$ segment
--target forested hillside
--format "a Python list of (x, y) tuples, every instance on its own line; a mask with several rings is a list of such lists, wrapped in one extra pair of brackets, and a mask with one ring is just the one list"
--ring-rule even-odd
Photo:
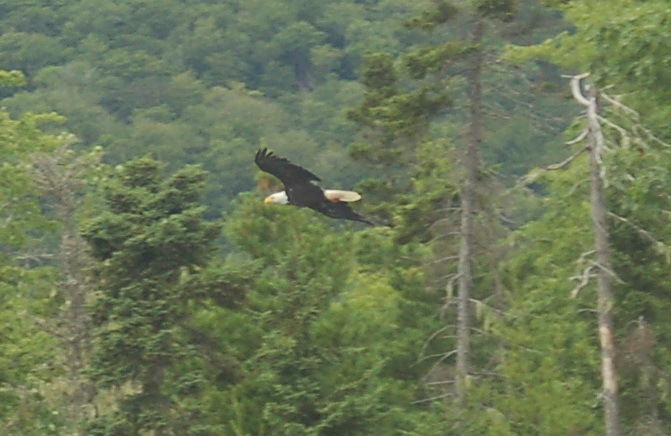
[[(0, 320), (0, 435), (663, 435), (671, 433), (671, 318), (670, 156), (671, 7), (666, 0), (475, 0), (471, 1), (351, 0), (182, 1), (178, 0), (9, 0), (0, 2)], [(282, 185), (254, 166), (254, 153), (264, 146), (319, 175), (324, 187), (356, 189), (364, 198), (352, 206), (377, 225), (329, 219), (308, 209), (264, 204), (263, 198)]]

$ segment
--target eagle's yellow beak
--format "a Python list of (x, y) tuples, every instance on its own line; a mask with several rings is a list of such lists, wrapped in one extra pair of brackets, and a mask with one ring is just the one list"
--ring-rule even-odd
[(265, 204), (269, 204), (273, 203), (273, 199), (272, 196), (268, 196), (264, 199), (264, 202)]

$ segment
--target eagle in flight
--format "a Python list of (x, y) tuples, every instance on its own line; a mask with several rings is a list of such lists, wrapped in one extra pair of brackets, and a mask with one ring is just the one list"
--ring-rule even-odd
[(300, 207), (307, 207), (332, 218), (357, 221), (372, 225), (374, 225), (362, 216), (354, 212), (348, 203), (360, 200), (361, 196), (357, 192), (331, 189), (324, 190), (312, 182), (318, 182), (322, 180), (311, 172), (291, 162), (285, 158), (279, 157), (265, 147), (255, 154), (255, 163), (263, 171), (271, 174), (280, 180), (284, 186), (284, 190), (270, 195), (264, 199), (265, 203), (289, 204)]

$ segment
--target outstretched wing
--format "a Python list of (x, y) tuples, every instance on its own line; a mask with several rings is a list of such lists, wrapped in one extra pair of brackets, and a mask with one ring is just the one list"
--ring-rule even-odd
[(331, 218), (351, 220), (365, 223), (371, 225), (375, 225), (362, 216), (353, 211), (349, 204), (342, 202), (333, 202), (327, 201), (314, 208), (313, 209)]
[(288, 160), (277, 156), (266, 148), (258, 150), (255, 156), (255, 163), (260, 169), (273, 175), (283, 182), (285, 186), (300, 183), (306, 183), (310, 181), (320, 181), (320, 178), (311, 172), (299, 166), (292, 163)]

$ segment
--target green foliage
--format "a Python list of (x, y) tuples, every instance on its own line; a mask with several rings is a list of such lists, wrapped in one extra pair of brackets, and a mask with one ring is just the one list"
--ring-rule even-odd
[(34, 73), (44, 67), (62, 62), (65, 57), (66, 48), (55, 38), (38, 33), (7, 32), (0, 36), (0, 51), (5, 59), (4, 66), (9, 69), (18, 70), (27, 73)]
[(24, 86), (26, 82), (25, 77), (21, 72), (16, 70), (10, 71), (0, 70), (0, 84), (4, 87), (13, 87)]
[(583, 289), (579, 299), (570, 299), (571, 289), (577, 284), (569, 278), (581, 273), (586, 261), (583, 254), (590, 250), (592, 238), (587, 203), (576, 199), (587, 194), (582, 186), (569, 197), (555, 193), (570, 191), (576, 178), (581, 178), (585, 169), (585, 165), (577, 165), (568, 172), (552, 178), (550, 189), (552, 194), (544, 203), (547, 212), (538, 220), (525, 226), (512, 236), (516, 254), (506, 264), (507, 287), (512, 290), (502, 332), (506, 344), (500, 359), (499, 367), (501, 382), (496, 384), (492, 407), (504, 416), (512, 434), (559, 435), (575, 432), (582, 434), (603, 434), (602, 423), (594, 409), (600, 385), (598, 353), (595, 335), (596, 319), (588, 308), (594, 305), (594, 286)]
[(613, 213), (620, 218), (611, 220), (612, 245), (616, 252), (614, 263), (618, 276), (623, 282), (616, 295), (619, 303), (615, 312), (618, 321), (621, 349), (621, 358), (618, 364), (621, 371), (623, 418), (629, 427), (643, 433), (657, 431), (670, 431), (664, 423), (671, 412), (668, 383), (671, 373), (669, 364), (671, 357), (665, 349), (653, 345), (670, 337), (667, 327), (669, 320), (668, 287), (669, 278), (668, 269), (670, 258), (667, 220), (662, 217), (669, 206), (664, 190), (671, 174), (667, 164), (669, 151), (667, 147), (653, 144), (644, 152), (631, 148), (622, 148), (612, 155), (613, 181), (608, 199)]
[[(289, 207), (264, 205), (258, 196), (244, 196), (227, 220), (227, 233), (244, 253), (261, 265), (253, 292), (249, 294), (251, 317), (246, 322), (254, 324), (253, 349), (248, 350), (243, 365), (245, 377), (222, 393), (236, 406), (226, 411), (222, 419), (231, 434), (323, 435), (330, 434), (388, 434), (400, 431), (412, 432), (419, 422), (421, 411), (409, 406), (415, 395), (412, 381), (420, 373), (422, 365), (412, 369), (414, 353), (409, 345), (423, 337), (419, 328), (422, 318), (417, 316), (429, 307), (416, 300), (409, 289), (422, 287), (420, 277), (397, 277), (401, 270), (390, 265), (399, 261), (385, 229), (373, 229), (351, 234), (341, 227), (325, 229), (325, 220), (308, 211)], [(235, 330), (244, 331), (241, 325)]]
[[(450, 105), (448, 94), (437, 84), (433, 86), (426, 85), (410, 91), (403, 90), (399, 85), (399, 75), (390, 56), (384, 53), (378, 53), (367, 56), (364, 61), (364, 75), (361, 82), (367, 87), (363, 102), (355, 109), (350, 112), (350, 118), (360, 124), (369, 127), (375, 131), (370, 135), (380, 135), (379, 142), (383, 143), (375, 149), (383, 149), (388, 153), (403, 153), (402, 147), (397, 143), (422, 137), (426, 132), (431, 116), (440, 109)], [(355, 156), (360, 158), (364, 156), (355, 150)], [(370, 160), (374, 160), (375, 156), (366, 156)], [(421, 48), (418, 56), (422, 56)], [(441, 61), (433, 59), (437, 64)], [(411, 58), (407, 61), (412, 62)]]
[[(18, 120), (12, 118), (2, 109), (0, 116), (0, 203), (0, 315), (2, 321), (0, 327), (0, 432), (10, 434), (56, 434), (63, 423), (58, 402), (50, 390), (49, 380), (60, 373), (60, 368), (52, 366), (57, 361), (59, 352), (55, 338), (46, 332), (36, 321), (52, 315), (59, 302), (54, 288), (58, 278), (47, 257), (39, 255), (48, 244), (54, 230), (53, 222), (42, 213), (37, 190), (28, 172), (31, 153), (46, 152), (62, 144), (68, 138), (46, 135), (39, 130), (40, 125), (62, 121), (60, 117), (49, 115), (27, 115)], [(20, 74), (8, 73), (18, 83), (21, 79)]]
[[(669, 247), (666, 237), (666, 219), (658, 220), (668, 206), (662, 187), (668, 178), (668, 146), (653, 137), (640, 125), (636, 115), (615, 104), (602, 107), (606, 141), (610, 148), (604, 159), (609, 218), (608, 224), (614, 271), (616, 304), (614, 310), (618, 349), (618, 369), (621, 400), (621, 418), (623, 427), (633, 434), (663, 434), (667, 429), (664, 422), (668, 412), (668, 357), (666, 352), (652, 345), (667, 335), (666, 328), (668, 311), (666, 285), (668, 278)], [(518, 338), (545, 337), (550, 331), (555, 339), (546, 338), (558, 352), (553, 359), (569, 359), (573, 376), (583, 379), (577, 384), (567, 384), (563, 391), (575, 396), (553, 404), (552, 411), (539, 411), (545, 418), (538, 424), (549, 428), (524, 428), (524, 434), (551, 434), (558, 422), (580, 422), (586, 425), (580, 428), (564, 428), (559, 435), (571, 431), (600, 435), (602, 423), (591, 421), (595, 393), (599, 390), (595, 339), (578, 343), (575, 338), (589, 338), (589, 331), (584, 328), (596, 329), (594, 318), (585, 316), (595, 304), (594, 285), (590, 283), (583, 289), (578, 287), (593, 261), (592, 238), (587, 211), (587, 197), (585, 158), (575, 161), (569, 170), (544, 175), (549, 190), (543, 217), (517, 232), (524, 241), (524, 249), (510, 264), (511, 289), (525, 289), (514, 301), (516, 305), (509, 312), (512, 327), (518, 322), (515, 307), (530, 309), (530, 302), (551, 304), (552, 317), (546, 313), (542, 316), (543, 322), (557, 318), (532, 336), (533, 320), (520, 323), (519, 332), (509, 331), (506, 336), (510, 345)], [(577, 307), (566, 300), (571, 288), (579, 291)], [(542, 351), (542, 344), (523, 347), (541, 351), (538, 356), (548, 357), (552, 351)], [(583, 416), (578, 420), (566, 420), (570, 414)], [(504, 405), (515, 405), (507, 393)], [(530, 415), (529, 405), (525, 405), (525, 417)], [(525, 395), (533, 399), (533, 394), (525, 389)], [(515, 365), (514, 374), (523, 371)], [(558, 378), (544, 375), (546, 380)], [(577, 362), (584, 362), (580, 370)]]
[(181, 338), (181, 331), (190, 315), (190, 304), (210, 288), (218, 289), (218, 284), (212, 283), (203, 289), (195, 286), (203, 280), (194, 278), (206, 264), (212, 254), (219, 227), (216, 223), (207, 223), (202, 220), (203, 207), (198, 204), (206, 173), (197, 167), (184, 168), (166, 179), (162, 173), (163, 164), (148, 158), (141, 158), (124, 164), (105, 184), (103, 192), (107, 210), (83, 226), (82, 235), (90, 243), (92, 256), (99, 262), (95, 269), (101, 288), (93, 309), (93, 320), (97, 328), (95, 334), (95, 349), (90, 369), (90, 375), (104, 387), (136, 386), (133, 393), (120, 400), (120, 410), (92, 423), (93, 434), (130, 434), (145, 429), (179, 428), (180, 412), (171, 397), (180, 397), (182, 380), (171, 371), (184, 359), (193, 358), (193, 351)]
[[(477, 225), (477, 242), (472, 249), (487, 252), (472, 262), (478, 274), (473, 292), (475, 316), (484, 334), (471, 338), (472, 375), (466, 382), (469, 393), (467, 404), (447, 406), (442, 426), (456, 429), (454, 434), (599, 434), (603, 427), (593, 409), (599, 386), (594, 317), (580, 309), (588, 303), (568, 299), (572, 287), (568, 278), (576, 274), (574, 262), (590, 249), (592, 238), (585, 202), (571, 203), (559, 193), (585, 194), (579, 170), (572, 169), (570, 173), (560, 175), (554, 183), (552, 193), (543, 205), (547, 212), (543, 218), (518, 231), (524, 241), (511, 247), (498, 247), (490, 242), (502, 232), (491, 222), (499, 204), (492, 194), (497, 189), (480, 174), (478, 200), (491, 215), (482, 214)], [(399, 242), (407, 244), (416, 238), (435, 251), (436, 265), (430, 268), (451, 299), (454, 279), (449, 279), (455, 266), (441, 260), (456, 252), (454, 241), (446, 236), (457, 232), (450, 209), (459, 204), (458, 192), (449, 184), (460, 175), (449, 175), (451, 167), (435, 162), (437, 155), (450, 156), (449, 149), (437, 141), (425, 140), (423, 150), (418, 147), (419, 139), (430, 138), (429, 121), (440, 126), (439, 132), (450, 132), (437, 114), (448, 106), (421, 104), (432, 115), (419, 121), (411, 107), (399, 104), (429, 86), (452, 91), (454, 102), (466, 101), (468, 96), (457, 88), (464, 83), (452, 77), (467, 77), (474, 67), (474, 56), (484, 55), (489, 59), (498, 46), (489, 35), (475, 42), (457, 37), (445, 43), (446, 38), (417, 47), (402, 58), (404, 70), (398, 68), (392, 56), (380, 54), (370, 58), (363, 79), (367, 87), (364, 102), (352, 117), (362, 125), (369, 145), (352, 148), (355, 157), (382, 156), (398, 166), (412, 162), (416, 178), (406, 204), (395, 197)], [(484, 154), (506, 167), (508, 174), (518, 152), (526, 166), (531, 155), (541, 156), (533, 140), (524, 140), (519, 130), (529, 130), (529, 118), (505, 125), (498, 119), (486, 123), (490, 136), (502, 136), (490, 140), (499, 147), (483, 144)], [(451, 398), (452, 390), (439, 384), (453, 377), (450, 357), (455, 351), (443, 351), (427, 376), (438, 380), (427, 392), (434, 398)], [(472, 2), (471, 14), (508, 21), (518, 10), (517, 2)], [(411, 27), (430, 29), (435, 36), (441, 31), (440, 23), (454, 12), (441, 2), (433, 10), (409, 23)], [(483, 72), (479, 85), (498, 89), (517, 80), (492, 69)], [(506, 96), (492, 98), (485, 94), (486, 108), (519, 114), (516, 105)], [(502, 273), (495, 264), (502, 252), (510, 252), (509, 270)], [(451, 120), (456, 128), (463, 129), (464, 115)], [(369, 183), (364, 186), (377, 195), (379, 186)], [(389, 172), (382, 179), (389, 187)], [(417, 127), (415, 131), (402, 129), (407, 126)], [(455, 316), (448, 307), (446, 316)], [(409, 156), (423, 160), (403, 160)], [(409, 123), (403, 126), (395, 117)], [(406, 81), (404, 72), (414, 81)], [(500, 147), (499, 141), (509, 141)]]
[(410, 90), (404, 89), (400, 82), (401, 75), (391, 56), (385, 53), (375, 53), (367, 56), (364, 60), (364, 71), (362, 81), (366, 88), (363, 101), (354, 109), (348, 113), (349, 118), (358, 123), (364, 141), (355, 143), (350, 146), (350, 154), (353, 158), (378, 170), (379, 174), (360, 183), (359, 188), (365, 192), (367, 197), (380, 205), (372, 211), (389, 219), (393, 216), (391, 205), (400, 200), (401, 195), (409, 191), (410, 182), (406, 168), (417, 162), (416, 144), (426, 137), (430, 123), (436, 113), (449, 106), (451, 102), (448, 92), (441, 81), (419, 86)]
[(3, 103), (15, 117), (29, 111), (56, 111), (67, 117), (67, 128), (80, 139), (76, 149), (103, 144), (107, 163), (117, 164), (145, 154), (168, 163), (171, 170), (193, 163), (202, 163), (214, 178), (205, 195), (205, 203), (215, 211), (227, 210), (232, 197), (255, 186), (245, 165), (262, 140), (283, 152), (310, 149), (307, 163), (336, 184), (352, 186), (360, 176), (358, 171), (343, 173), (333, 170), (351, 164), (344, 149), (354, 139), (355, 129), (344, 115), (361, 93), (356, 81), (361, 57), (368, 51), (378, 49), (399, 50), (411, 41), (413, 32), (398, 26), (425, 3), (388, 1), (363, 3), (350, 0), (309, 2), (214, 2), (203, 0), (192, 2), (142, 0), (135, 2), (77, 0), (66, 4), (48, 3), (37, 5), (11, 1), (0, 7), (0, 27), (13, 30), (0, 37), (0, 54), (8, 66), (25, 72), (27, 84), (23, 89), (3, 89)]
[[(488, 113), (482, 156), (513, 183), (532, 166), (559, 162), (561, 132), (572, 110), (547, 92), (559, 86), (559, 71), (545, 62), (591, 71), (596, 83), (613, 87), (668, 138), (668, 6), (666, 1), (547, 1), (574, 27), (560, 34), (554, 16), (532, 1), (317, 1), (180, 2), (175, 0), (36, 2), (10, 0), (0, 3), (0, 55), (12, 72), (0, 72), (4, 112), (0, 111), (0, 353), (0, 434), (67, 434), (61, 346), (44, 328), (62, 310), (56, 272), (39, 252), (55, 244), (54, 226), (26, 171), (32, 151), (46, 152), (74, 138), (60, 132), (64, 126), (79, 137), (78, 149), (100, 143), (110, 164), (122, 163), (102, 184), (100, 199), (87, 199), (86, 212), (96, 214), (83, 229), (96, 259), (95, 359), (87, 371), (98, 380), (97, 418), (88, 423), (89, 434), (132, 435), (144, 432), (203, 435), (429, 435), (602, 434), (593, 283), (572, 299), (568, 296), (592, 258), (583, 161), (537, 179), (532, 191), (491, 200), (493, 215), (513, 218), (510, 244), (477, 248), (494, 258), (508, 258), (501, 267), (479, 259), (476, 298), (505, 291), (505, 301), (477, 300), (475, 314), (485, 335), (473, 336), (474, 360), (482, 370), (468, 379), (469, 403), (459, 408), (450, 403), (453, 338), (450, 328), (454, 238), (460, 162), (452, 148), (462, 140), (464, 128), (464, 61), (481, 52), (494, 57), (506, 38), (529, 47), (512, 49), (509, 57), (529, 60), (513, 76), (501, 74), (502, 62), (482, 76)], [(610, 108), (601, 113), (617, 126), (605, 129), (610, 151), (605, 158), (613, 264), (617, 279), (615, 309), (623, 423), (630, 434), (667, 434), (671, 414), (669, 305), (668, 148), (643, 129), (642, 123)], [(307, 210), (262, 205), (260, 193), (237, 195), (255, 185), (252, 152), (265, 143), (319, 174), (329, 186), (350, 188), (363, 178), (364, 206), (395, 223), (394, 227), (363, 228), (354, 223), (334, 223)], [(477, 16), (496, 19), (482, 45), (462, 40), (470, 20)], [(226, 254), (215, 251), (220, 225), (213, 221), (223, 210), (226, 217)], [(479, 243), (499, 232), (485, 220), (475, 225)], [(54, 110), (65, 115), (30, 115)]]
[(407, 70), (413, 79), (420, 79), (424, 78), (429, 74), (434, 74), (439, 72), (443, 69), (446, 62), (452, 62), (456, 60), (462, 60), (471, 55), (478, 49), (477, 47), (466, 43), (454, 41), (450, 41), (440, 46), (428, 46), (420, 47), (414, 51), (407, 54), (403, 57), (404, 66)]
[(427, 11), (422, 11), (421, 15), (408, 20), (405, 24), (406, 26), (425, 30), (431, 30), (435, 28), (439, 25), (443, 24), (456, 17), (460, 11), (458, 7), (451, 2), (441, 1), (436, 3), (436, 7)]
[(475, 9), (482, 17), (497, 19), (506, 22), (511, 21), (515, 16), (518, 11), (520, 2), (517, 0), (476, 0), (472, 2)]
[[(668, 91), (670, 52), (669, 43), (671, 36), (668, 23), (669, 9), (668, 1), (660, 0), (642, 2), (638, 1), (617, 0), (612, 2), (586, 1), (561, 2), (555, 6), (563, 11), (566, 19), (575, 29), (570, 32), (564, 32), (541, 43), (530, 47), (516, 47), (509, 49), (512, 58), (542, 58), (561, 65), (592, 73), (597, 83), (602, 86), (615, 85), (620, 92), (627, 95), (627, 101), (642, 112), (648, 120), (668, 135), (667, 127), (668, 111), (660, 108), (668, 104), (671, 97)], [(651, 107), (650, 101), (657, 103)]]
[[(464, 85), (474, 57), (481, 54), (489, 58), (496, 55), (500, 45), (495, 35), (488, 36), (480, 43), (475, 43), (466, 36), (472, 14), (481, 14), (486, 18), (496, 19), (493, 33), (507, 37), (532, 34), (539, 26), (544, 12), (534, 10), (532, 6), (515, 2), (473, 2), (473, 9), (436, 1), (405, 25), (411, 28), (431, 31), (395, 60), (391, 53), (373, 53), (364, 58), (361, 82), (366, 86), (363, 100), (348, 116), (359, 125), (361, 139), (350, 146), (350, 156), (373, 169), (372, 177), (361, 182), (358, 187), (377, 203), (402, 201), (396, 195), (412, 192), (408, 168), (417, 168), (417, 143), (434, 142), (434, 157), (442, 155), (456, 161), (459, 157), (445, 142), (457, 145), (465, 141), (465, 112), (462, 108), (469, 97)], [(554, 138), (566, 125), (566, 104), (549, 95), (529, 94), (528, 83), (511, 70), (488, 64), (482, 75), (484, 122), (487, 133), (483, 139), (481, 154), (504, 176), (524, 174), (530, 163), (549, 163), (560, 153), (550, 150), (558, 143)], [(373, 212), (390, 218), (394, 215), (389, 206), (375, 206)], [(500, 21), (518, 14), (523, 15), (515, 24), (500, 25)], [(449, 183), (456, 183), (458, 176), (452, 176)], [(532, 107), (541, 113), (529, 113)], [(533, 74), (541, 74), (543, 69), (539, 68)], [(521, 86), (524, 90), (519, 93), (514, 90)]]

